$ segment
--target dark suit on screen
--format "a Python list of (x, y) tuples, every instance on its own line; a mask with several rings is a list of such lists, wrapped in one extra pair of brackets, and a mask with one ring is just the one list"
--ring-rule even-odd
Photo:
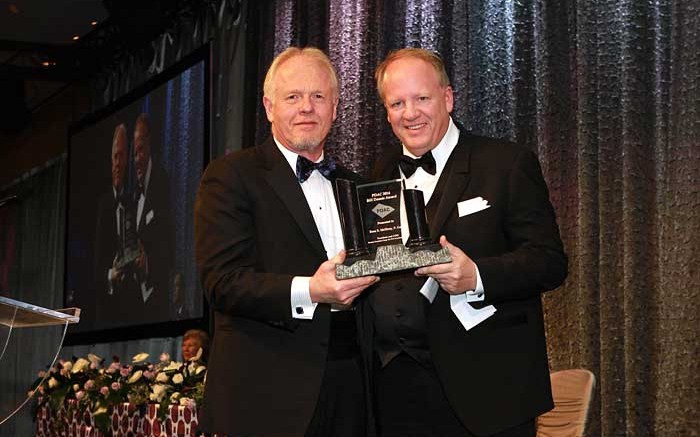
[[(114, 195), (114, 189), (110, 189), (101, 196), (98, 202), (98, 208), (95, 241), (94, 286), (95, 318), (98, 329), (107, 328), (123, 325), (125, 320), (130, 318), (130, 312), (137, 296), (137, 285), (133, 278), (131, 266), (123, 268), (124, 277), (113, 281), (109, 281), (109, 272), (120, 249), (120, 239), (124, 238), (124, 229), (119, 230), (117, 224), (117, 210), (120, 203), (124, 214), (134, 214), (133, 204), (129, 195), (123, 194), (118, 197)], [(87, 296), (80, 296), (81, 301), (86, 302)]]
[[(205, 294), (214, 313), (215, 332), (210, 357), (204, 403), (199, 423), (203, 430), (237, 436), (303, 436), (313, 415), (326, 365), (329, 340), (330, 305), (320, 303), (311, 321), (292, 318), (290, 303), (290, 289), (293, 276), (312, 276), (320, 264), (327, 260), (327, 255), (302, 190), (290, 166), (271, 138), (260, 146), (233, 153), (210, 163), (202, 179), (195, 208), (196, 259)], [(335, 177), (354, 180), (355, 175), (338, 167)]]
[[(397, 302), (411, 302), (424, 308), (426, 318), (418, 328), (427, 331), (425, 349), (409, 343), (403, 343), (403, 352), (433, 365), (449, 404), (464, 427), (478, 436), (493, 434), (524, 422), (552, 408), (552, 404), (541, 300), (541, 292), (558, 287), (566, 277), (567, 265), (553, 210), (537, 159), (531, 151), (502, 141), (473, 136), (462, 129), (459, 140), (442, 173), (427, 208), (431, 235), (436, 241), (441, 234), (468, 255), (478, 266), (485, 291), (485, 301), (472, 304), (478, 308), (493, 304), (497, 310), (494, 315), (467, 332), (450, 309), (449, 295), (441, 289), (431, 304), (417, 292), (426, 278), (415, 278), (412, 271), (386, 276), (371, 293), (363, 309), (364, 345), (377, 351), (376, 326), (392, 326), (395, 322)], [(400, 146), (389, 151), (377, 164), (374, 175), (378, 181), (400, 177), (397, 164), (401, 154)], [(456, 203), (479, 196), (487, 200), (492, 207), (460, 218)], [(366, 365), (377, 366), (379, 362), (369, 359)]]
[[(172, 240), (173, 232), (171, 210), (169, 205), (170, 199), (170, 192), (169, 181), (166, 171), (151, 157), (152, 168), (147, 188), (145, 193), (141, 215), (137, 219), (137, 235), (147, 255), (149, 271), (147, 275), (138, 276), (139, 292), (132, 308), (144, 322), (156, 322), (168, 320), (169, 315), (170, 272), (173, 268), (174, 261), (174, 245)], [(134, 208), (137, 209), (141, 190), (137, 189), (134, 195)], [(142, 282), (147, 291), (152, 290), (144, 303), (141, 287)]]

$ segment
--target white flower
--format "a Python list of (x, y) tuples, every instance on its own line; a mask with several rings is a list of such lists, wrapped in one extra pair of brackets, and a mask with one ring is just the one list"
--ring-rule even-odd
[(182, 383), (184, 380), (184, 378), (182, 374), (180, 373), (175, 373), (172, 378), (172, 382), (176, 384), (182, 384)]
[(206, 370), (206, 366), (202, 365), (199, 365), (195, 371), (196, 376), (197, 375)]
[(101, 363), (102, 359), (102, 358), (93, 353), (89, 353), (87, 357), (91, 364), (93, 364), (96, 366), (97, 366)]
[(133, 363), (140, 363), (146, 360), (149, 356), (149, 354), (147, 353), (140, 353), (133, 357), (132, 362)]
[(196, 402), (191, 398), (185, 397), (181, 397), (179, 400), (179, 404), (182, 406), (189, 406), (194, 409), (195, 407), (196, 409)]
[(165, 362), (169, 362), (171, 359), (170, 355), (166, 352), (165, 352), (161, 354), (159, 358), (159, 361), (165, 363)]
[(155, 384), (152, 388), (152, 392), (149, 396), (149, 400), (156, 402), (161, 402), (167, 390), (167, 385), (161, 384)]
[(73, 365), (74, 364), (70, 361), (65, 361), (62, 365), (62, 370), (69, 371), (72, 369)]
[(72, 367), (71, 372), (73, 373), (77, 373), (85, 370), (90, 366), (90, 362), (83, 358), (79, 358)]
[(80, 388), (79, 384), (74, 384), (73, 386), (73, 390), (76, 392), (78, 392)]
[(156, 377), (156, 381), (164, 383), (169, 381), (169, 376), (164, 372), (159, 372)]
[(180, 397), (180, 393), (178, 392), (174, 392), (170, 397), (170, 399), (171, 403), (175, 403), (177, 402), (179, 397)]
[(50, 389), (57, 387), (59, 384), (58, 380), (54, 379), (56, 378), (51, 377), (48, 382), (48, 385)]
[(172, 361), (162, 370), (166, 371), (173, 370), (179, 370), (182, 366), (182, 362)]
[(137, 370), (139, 371), (134, 372), (128, 380), (127, 382), (128, 384), (132, 384), (138, 381), (142, 376), (143, 372), (141, 370)]

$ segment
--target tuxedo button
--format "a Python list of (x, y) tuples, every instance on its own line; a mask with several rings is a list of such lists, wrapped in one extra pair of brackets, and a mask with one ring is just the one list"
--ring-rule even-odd
[(400, 318), (402, 316), (402, 312), (399, 310), (398, 309), (395, 313), (395, 317), (398, 318)]
[(304, 314), (304, 310), (303, 307), (299, 306), (298, 305), (295, 309), (296, 313), (300, 315), (303, 314)]

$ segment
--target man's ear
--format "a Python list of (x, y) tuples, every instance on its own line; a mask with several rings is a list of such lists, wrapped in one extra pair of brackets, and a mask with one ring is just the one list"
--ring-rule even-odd
[(454, 103), (453, 91), (451, 87), (452, 86), (447, 86), (444, 91), (444, 95), (447, 112), (450, 113), (452, 112)]
[(273, 102), (267, 96), (263, 96), (263, 106), (265, 107), (266, 113), (267, 118), (270, 123), (272, 123), (274, 118), (272, 110), (273, 106)]

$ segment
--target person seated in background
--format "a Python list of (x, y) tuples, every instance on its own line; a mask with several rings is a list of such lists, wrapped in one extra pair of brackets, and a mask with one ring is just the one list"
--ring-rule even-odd
[(208, 333), (200, 329), (189, 329), (183, 336), (182, 344), (183, 362), (191, 359), (197, 355), (200, 348), (202, 349), (200, 360), (206, 363), (209, 349), (209, 337)]

